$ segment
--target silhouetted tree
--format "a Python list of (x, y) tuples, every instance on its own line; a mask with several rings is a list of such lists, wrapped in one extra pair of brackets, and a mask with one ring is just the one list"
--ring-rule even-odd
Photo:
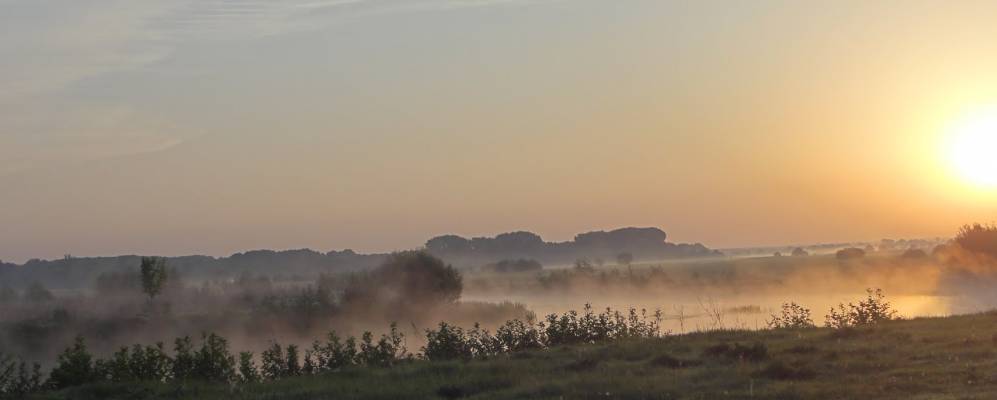
[(168, 277), (166, 259), (157, 257), (143, 257), (141, 264), (141, 276), (143, 291), (152, 299), (160, 294)]
[(975, 224), (962, 226), (954, 241), (964, 250), (997, 258), (997, 226), (993, 225), (984, 225), (977, 223)]

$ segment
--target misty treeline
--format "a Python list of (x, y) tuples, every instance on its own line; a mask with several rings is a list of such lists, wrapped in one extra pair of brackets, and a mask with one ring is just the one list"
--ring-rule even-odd
[(166, 335), (180, 335), (208, 331), (215, 332), (234, 338), (248, 347), (259, 348), (268, 338), (281, 337), (290, 340), (306, 340), (319, 332), (332, 329), (353, 334), (397, 320), (414, 329), (434, 324), (442, 316), (465, 322), (477, 320), (492, 324), (524, 316), (529, 312), (522, 304), (470, 302), (459, 301), (464, 290), (461, 272), (426, 252), (411, 251), (391, 254), (377, 267), (367, 271), (336, 275), (323, 275), (308, 285), (286, 285), (264, 276), (244, 275), (232, 281), (185, 285), (181, 274), (164, 258), (143, 257), (127, 272), (102, 275), (93, 294), (48, 295), (45, 299), (0, 303), (0, 347), (35, 360), (52, 358), (52, 343), (68, 343), (76, 333), (92, 339), (100, 352), (111, 351), (115, 346), (142, 338), (164, 340)]
[[(538, 235), (528, 232), (516, 232), (500, 234), (493, 238), (482, 237), (467, 239), (454, 235), (438, 236), (426, 242), (424, 250), (459, 268), (476, 267), (506, 259), (533, 259), (548, 264), (569, 264), (579, 258), (609, 258), (625, 252), (640, 260), (671, 258), (717, 256), (721, 254), (700, 244), (676, 244), (665, 241), (666, 234), (658, 228), (624, 228), (608, 232), (599, 231), (578, 234), (573, 241), (556, 243), (544, 242)], [(369, 270), (383, 263), (391, 254), (362, 254), (349, 250), (322, 252), (306, 249), (280, 251), (258, 250), (234, 254), (228, 257), (188, 256), (166, 258), (169, 266), (190, 281), (232, 280), (244, 275), (267, 276), (276, 281), (293, 281), (312, 280), (323, 274), (336, 274)], [(67, 255), (61, 259), (53, 260), (32, 259), (22, 265), (0, 262), (0, 281), (7, 287), (21, 290), (38, 281), (51, 289), (70, 290), (89, 289), (98, 276), (128, 272), (141, 262), (141, 256), (95, 257), (76, 257)]]

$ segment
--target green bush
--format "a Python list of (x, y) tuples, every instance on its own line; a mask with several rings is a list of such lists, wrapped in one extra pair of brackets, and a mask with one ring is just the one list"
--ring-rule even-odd
[(216, 334), (210, 333), (202, 336), (202, 345), (199, 351), (195, 354), (193, 376), (202, 380), (220, 382), (230, 382), (234, 381), (235, 375), (235, 358), (229, 353), (227, 340)]
[(340, 337), (334, 331), (327, 334), (327, 341), (324, 343), (314, 341), (312, 350), (316, 359), (316, 366), (319, 371), (329, 371), (336, 370), (345, 366), (353, 365), (356, 359), (357, 353), (356, 341), (354, 337), (349, 337), (345, 341), (341, 341)]
[(276, 380), (288, 376), (287, 371), (287, 364), (283, 348), (279, 343), (275, 342), (274, 341), (268, 349), (263, 351), (261, 355), (261, 368), (262, 376), (269, 380)]
[(541, 336), (541, 328), (530, 322), (526, 322), (517, 319), (508, 321), (497, 329), (495, 338), (501, 350), (507, 352), (518, 352), (528, 350), (540, 349), (544, 347), (544, 342)]
[(64, 350), (57, 358), (57, 364), (50, 373), (49, 379), (46, 385), (52, 388), (59, 389), (86, 384), (97, 381), (99, 378), (94, 368), (93, 357), (89, 352), (82, 336), (77, 336), (72, 346)]
[(769, 328), (777, 329), (782, 328), (800, 329), (803, 328), (811, 328), (816, 327), (812, 319), (810, 310), (801, 306), (794, 302), (784, 303), (780, 315), (772, 315), (770, 320), (767, 323)]
[(891, 305), (886, 299), (881, 289), (866, 289), (867, 295), (866, 299), (861, 301), (857, 304), (850, 303), (846, 305), (840, 304), (835, 308), (831, 308), (825, 320), (825, 326), (838, 329), (862, 326), (874, 325), (884, 321), (892, 320), (897, 318), (896, 312)]
[(172, 365), (172, 379), (182, 381), (193, 377), (195, 365), (195, 358), (193, 354), (193, 347), (191, 339), (188, 335), (181, 338), (177, 338), (174, 343), (174, 350), (175, 354)]
[(469, 339), (462, 329), (456, 326), (441, 322), (437, 330), (426, 330), (427, 345), (422, 349), (424, 358), (431, 361), (466, 360), (471, 359), (473, 355)]
[(384, 334), (375, 344), (373, 341), (373, 335), (369, 332), (364, 332), (361, 339), (360, 350), (357, 355), (358, 363), (362, 365), (382, 367), (386, 367), (391, 366), (408, 357), (408, 353), (404, 346), (404, 335), (398, 331), (396, 323), (391, 323), (389, 334)]
[(239, 365), (238, 369), (239, 375), (239, 381), (244, 384), (257, 383), (261, 381), (261, 375), (255, 364), (252, 352), (239, 352)]
[(13, 357), (0, 353), (0, 399), (19, 399), (31, 393), (41, 390), (42, 386), (41, 369), (40, 365), (36, 363), (29, 369), (28, 364), (22, 360), (15, 360)]

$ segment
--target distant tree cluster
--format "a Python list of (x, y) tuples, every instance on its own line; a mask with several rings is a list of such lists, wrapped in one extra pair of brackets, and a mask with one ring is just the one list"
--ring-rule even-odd
[[(500, 234), (493, 238), (477, 237), (469, 239), (455, 235), (444, 235), (430, 239), (425, 246), (428, 252), (448, 260), (466, 260), (471, 263), (476, 260), (514, 259), (521, 258), (534, 259), (546, 263), (563, 263), (582, 258), (599, 260), (616, 258), (621, 265), (628, 265), (636, 258), (649, 259), (717, 256), (721, 254), (700, 244), (677, 244), (666, 242), (667, 235), (662, 230), (655, 228), (623, 228), (607, 232), (603, 231), (588, 232), (577, 235), (573, 241), (556, 243), (546, 242), (539, 236), (530, 232), (515, 232)], [(623, 259), (618, 257), (624, 255)]]

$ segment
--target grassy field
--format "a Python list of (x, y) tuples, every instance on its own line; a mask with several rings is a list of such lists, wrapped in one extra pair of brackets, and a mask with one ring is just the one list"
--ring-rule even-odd
[(503, 399), (516, 398), (555, 399), (599, 398), (647, 399), (997, 399), (997, 312), (970, 315), (885, 322), (875, 327), (840, 330), (824, 329), (708, 332), (605, 344), (553, 348), (548, 350), (517, 353), (482, 361), (460, 362), (415, 361), (389, 369), (354, 368), (320, 375), (285, 379), (276, 382), (241, 386), (198, 384), (99, 384), (40, 394), (34, 398), (54, 399), (157, 398), (216, 399), (422, 399), (445, 398)]

